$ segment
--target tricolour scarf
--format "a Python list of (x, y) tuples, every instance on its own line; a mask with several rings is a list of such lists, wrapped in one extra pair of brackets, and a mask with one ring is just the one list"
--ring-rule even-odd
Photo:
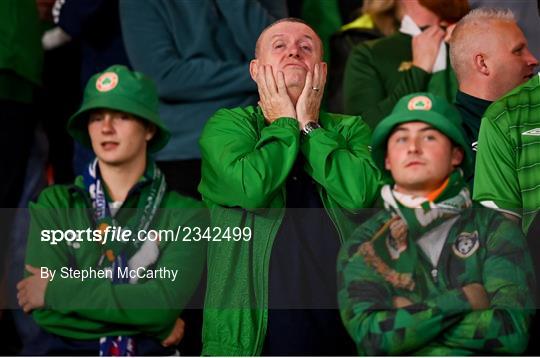
[[(135, 190), (140, 190), (140, 194), (136, 204), (137, 210), (128, 218), (126, 223), (122, 225), (122, 229), (129, 229), (133, 234), (141, 230), (147, 230), (160, 205), (166, 190), (166, 185), (164, 177), (153, 161), (148, 161), (147, 169), (142, 179), (128, 192), (128, 199)], [(140, 257), (141, 252), (156, 247), (155, 243), (148, 241), (142, 243), (137, 240), (129, 240), (128, 242), (107, 240), (100, 259), (98, 263), (98, 267), (112, 270), (113, 284), (130, 284), (129, 279), (119, 277), (118, 272), (129, 267), (130, 258), (137, 252)], [(120, 227), (118, 220), (119, 212), (113, 217), (110, 210), (104, 186), (99, 170), (98, 160), (96, 158), (88, 167), (87, 171), (83, 175), (84, 184), (89, 193), (92, 203), (95, 225), (103, 232), (109, 226)], [(116, 336), (118, 337), (101, 337), (100, 342), (100, 356), (131, 356), (136, 354), (135, 341), (132, 337)], [(151, 264), (157, 260), (158, 251), (154, 249), (150, 258), (146, 260), (146, 265)]]
[[(442, 223), (461, 214), (464, 209), (471, 207), (472, 203), (469, 191), (463, 179), (463, 172), (458, 169), (451, 174), (442, 192), (432, 200), (427, 200), (417, 207), (410, 207), (403, 205), (397, 198), (389, 185), (384, 186), (380, 192), (385, 204), (385, 210), (390, 213), (390, 217), (375, 234), (371, 239), (360, 245), (357, 253), (363, 256), (367, 264), (373, 268), (388, 282), (395, 288), (411, 291), (415, 289), (414, 274), (418, 255), (416, 242), (426, 233), (432, 230), (437, 230)], [(441, 235), (447, 235), (447, 233), (441, 231)]]

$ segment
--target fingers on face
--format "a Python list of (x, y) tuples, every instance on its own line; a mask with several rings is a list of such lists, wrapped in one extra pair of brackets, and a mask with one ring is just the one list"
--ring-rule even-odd
[(286, 86), (285, 82), (284, 73), (281, 71), (280, 70), (277, 74), (277, 89), (280, 94), (286, 93)]
[(258, 86), (258, 91), (261, 98), (263, 98), (268, 95), (267, 94), (264, 65), (259, 65), (257, 68), (256, 82)]
[(277, 92), (276, 82), (273, 75), (272, 66), (270, 65), (265, 65), (265, 79), (268, 90), (270, 94), (278, 93)]
[(314, 83), (316, 83), (316, 87), (321, 89), (321, 91), (323, 90), (326, 82), (327, 72), (327, 64), (323, 62), (317, 64), (315, 68), (316, 69)]

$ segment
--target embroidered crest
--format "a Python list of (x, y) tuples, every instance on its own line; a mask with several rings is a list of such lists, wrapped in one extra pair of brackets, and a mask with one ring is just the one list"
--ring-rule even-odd
[(453, 246), (453, 250), (456, 255), (461, 258), (465, 258), (469, 257), (476, 252), (479, 247), (478, 231), (473, 231), (475, 232), (469, 233), (464, 232), (460, 234), (456, 240)]
[(407, 227), (405, 223), (401, 219), (397, 219), (392, 221), (390, 225), (390, 235), (388, 235), (385, 242), (390, 256), (393, 260), (397, 260), (400, 256), (401, 253), (407, 249)]
[(432, 107), (432, 102), (429, 97), (423, 96), (416, 96), (412, 98), (411, 98), (408, 103), (408, 109), (412, 111), (413, 110), (424, 110), (429, 111)]
[(119, 80), (117, 74), (113, 72), (107, 72), (103, 74), (96, 80), (96, 89), (101, 92), (107, 92), (114, 89), (117, 85)]
[(398, 72), (403, 72), (409, 70), (413, 67), (413, 65), (412, 61), (402, 61), (398, 69)]

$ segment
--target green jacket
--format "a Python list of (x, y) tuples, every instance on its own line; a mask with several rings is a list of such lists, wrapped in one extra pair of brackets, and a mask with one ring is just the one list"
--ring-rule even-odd
[[(390, 217), (388, 211), (382, 211), (357, 229), (349, 241), (343, 246), (338, 259), (338, 271), (339, 299), (342, 318), (348, 331), (355, 341), (360, 354), (373, 355), (407, 355), (412, 354), (438, 356), (449, 355), (453, 356), (485, 354), (494, 355), (522, 353), (527, 346), (529, 321), (532, 316), (534, 276), (525, 240), (518, 225), (491, 209), (471, 208), (465, 210), (451, 228), (443, 247), (437, 267), (438, 273), (434, 275), (432, 265), (422, 250), (418, 250), (418, 257), (413, 276), (415, 287), (412, 291), (395, 287), (373, 268), (359, 251), (361, 245), (375, 235)], [(490, 309), (473, 311), (461, 288), (470, 283), (481, 283), (487, 292), (490, 302)], [(466, 257), (460, 257), (456, 250), (456, 242), (467, 235), (478, 237), (479, 247)], [(382, 244), (375, 246), (377, 255), (392, 269), (396, 269), (384, 241), (388, 233), (378, 239)], [(402, 296), (411, 300), (413, 305), (399, 309), (394, 308), (392, 301), (393, 296)]]
[(41, 26), (35, 0), (1, 0), (0, 5), (0, 99), (11, 100), (27, 103), (32, 101), (34, 86), (41, 84), (41, 77), (43, 54), (41, 43)]
[[(75, 278), (59, 278), (61, 267), (70, 267), (81, 269), (96, 268), (102, 252), (102, 244), (94, 242), (61, 242), (56, 245), (41, 241), (41, 230), (95, 229), (91, 215), (87, 208), (91, 207), (90, 198), (82, 183), (82, 177), (78, 177), (74, 186), (61, 185), (49, 187), (43, 191), (37, 202), (31, 205), (31, 223), (25, 262), (35, 267), (45, 267), (58, 270), (55, 279), (48, 284), (45, 295), (45, 309), (34, 310), (33, 317), (40, 326), (51, 333), (74, 339), (98, 339), (103, 336), (131, 335), (141, 333), (161, 339), (166, 338), (171, 331), (176, 319), (194, 291), (198, 283), (204, 262), (205, 244), (185, 242), (180, 238), (177, 242), (160, 240), (159, 247), (160, 253), (157, 262), (149, 268), (157, 269), (162, 268), (179, 269), (175, 282), (167, 278), (140, 280), (135, 284), (112, 284), (110, 279), (88, 279), (83, 282)], [(178, 226), (206, 227), (208, 222), (201, 204), (172, 192), (167, 192), (149, 229), (169, 229), (176, 230)], [(120, 224), (125, 223), (128, 216), (133, 214), (132, 204), (137, 202), (138, 192), (130, 195), (116, 216)]]
[(290, 118), (281, 118), (267, 126), (260, 108), (247, 107), (230, 110), (219, 110), (207, 123), (200, 141), (203, 161), (200, 191), (210, 207), (213, 227), (250, 227), (253, 234), (250, 241), (222, 243), (208, 246), (208, 281), (204, 313), (203, 336), (203, 355), (261, 355), (267, 327), (268, 280), (271, 249), (285, 211), (285, 182), (300, 150), (306, 159), (306, 171), (320, 186), (320, 194), (325, 207), (336, 226), (343, 241), (355, 226), (355, 209), (369, 207), (377, 195), (380, 175), (371, 159), (367, 146), (370, 136), (369, 128), (357, 117), (332, 114), (321, 112), (319, 120), (322, 127), (301, 139), (297, 120)]
[(449, 62), (446, 70), (430, 74), (419, 68), (412, 65), (412, 37), (402, 33), (397, 33), (388, 37), (362, 43), (356, 46), (351, 53), (347, 62), (344, 78), (344, 107), (346, 113), (360, 115), (372, 129), (377, 123), (389, 114), (399, 99), (409, 93), (429, 91), (446, 99), (453, 104), (458, 87), (454, 72), (451, 70)]

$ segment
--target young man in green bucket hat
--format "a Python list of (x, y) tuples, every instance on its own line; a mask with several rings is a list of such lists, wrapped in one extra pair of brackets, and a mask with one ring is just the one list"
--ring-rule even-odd
[(533, 304), (530, 288), (534, 283), (531, 261), (523, 235), (516, 224), (493, 210), (475, 208), (465, 181), (473, 169), (471, 152), (463, 134), (459, 113), (444, 100), (428, 93), (415, 93), (402, 98), (387, 117), (375, 128), (372, 139), (372, 155), (377, 166), (386, 173), (389, 183), (381, 189), (384, 209), (358, 228), (342, 249), (338, 261), (339, 300), (342, 318), (360, 353), (370, 355), (389, 354), (450, 355), (522, 353), (527, 344), (528, 330)]
[(78, 177), (73, 185), (48, 187), (31, 208), (32, 217), (26, 257), (27, 277), (18, 284), (18, 301), (25, 312), (30, 312), (44, 332), (36, 344), (24, 350), (29, 354), (143, 355), (147, 354), (170, 355), (183, 334), (183, 322), (177, 317), (197, 286), (203, 264), (205, 248), (203, 244), (175, 241), (170, 237), (151, 235), (152, 229), (175, 230), (179, 227), (202, 227), (208, 225), (199, 203), (167, 190), (164, 177), (148, 154), (156, 152), (166, 144), (171, 135), (158, 116), (158, 98), (156, 88), (150, 79), (123, 66), (116, 65), (92, 77), (86, 86), (82, 107), (68, 121), (68, 131), (80, 143), (93, 149), (96, 157), (83, 175)]

